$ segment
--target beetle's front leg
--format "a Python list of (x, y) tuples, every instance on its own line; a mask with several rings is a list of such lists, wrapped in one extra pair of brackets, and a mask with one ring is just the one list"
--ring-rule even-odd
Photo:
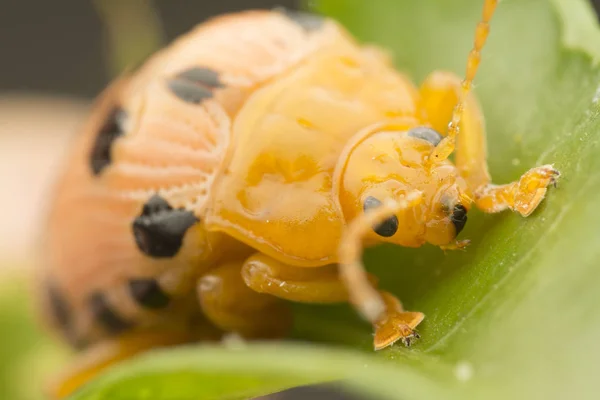
[(486, 184), (474, 189), (475, 201), (477, 207), (486, 212), (491, 213), (502, 211), (508, 208), (519, 213), (525, 217), (530, 215), (537, 207), (543, 199), (547, 190), (547, 186), (555, 183), (559, 173), (552, 165), (546, 165), (534, 168), (526, 172), (518, 181), (503, 185)]
[[(304, 268), (287, 265), (262, 254), (256, 254), (248, 259), (244, 265), (242, 272), (244, 280), (249, 287), (253, 290), (296, 302), (328, 304), (332, 303), (349, 302), (348, 290), (345, 285), (340, 281), (338, 269), (334, 265), (314, 268)], [(378, 350), (388, 346), (399, 340), (408, 345), (413, 337), (419, 337), (414, 330), (424, 317), (422, 313), (404, 311), (399, 300), (389, 292), (379, 291), (381, 298), (385, 304), (385, 311), (379, 319), (373, 322), (375, 332), (374, 347)], [(375, 283), (375, 277), (369, 276), (370, 283)]]
[[(547, 186), (554, 184), (559, 174), (550, 164), (534, 168), (525, 173), (518, 181), (503, 185), (495, 185), (491, 183), (486, 160), (487, 153), (485, 136), (484, 119), (479, 105), (474, 95), (470, 92), (466, 99), (460, 123), (456, 146), (456, 164), (462, 176), (467, 182), (474, 195), (475, 204), (484, 212), (493, 213), (508, 209), (519, 212), (523, 217), (531, 214), (543, 199), (545, 195)], [(421, 86), (422, 104), (427, 113), (434, 129), (445, 135), (448, 129), (448, 123), (458, 100), (461, 88), (461, 79), (450, 72), (437, 72), (431, 74)]]

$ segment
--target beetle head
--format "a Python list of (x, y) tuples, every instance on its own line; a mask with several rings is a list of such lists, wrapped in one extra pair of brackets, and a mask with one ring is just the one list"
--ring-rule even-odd
[(348, 222), (379, 206), (387, 200), (401, 201), (408, 198), (412, 199), (405, 208), (373, 227), (373, 231), (368, 236), (369, 242), (382, 241), (409, 247), (418, 247), (427, 242), (442, 247), (450, 248), (462, 245), (456, 238), (465, 225), (471, 201), (470, 193), (466, 183), (455, 166), (448, 159), (430, 166), (427, 161), (433, 149), (441, 139), (440, 135), (432, 129), (409, 124), (372, 130), (350, 144), (338, 166), (338, 189), (340, 205)]

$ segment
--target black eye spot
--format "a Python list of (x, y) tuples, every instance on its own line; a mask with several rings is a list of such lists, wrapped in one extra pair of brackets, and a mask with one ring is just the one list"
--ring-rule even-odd
[(141, 305), (150, 309), (157, 309), (165, 307), (169, 304), (169, 297), (162, 290), (155, 279), (134, 279), (129, 282), (129, 287), (132, 297)]
[(168, 87), (177, 97), (186, 102), (194, 104), (199, 104), (205, 99), (212, 98), (214, 89), (225, 87), (219, 78), (219, 74), (215, 71), (211, 69), (202, 67), (194, 67), (178, 74), (167, 82)]
[(463, 229), (467, 221), (467, 211), (465, 207), (461, 204), (457, 204), (454, 208), (452, 214), (450, 218), (455, 227), (456, 235), (458, 235)]
[(50, 306), (52, 311), (53, 317), (58, 324), (64, 329), (67, 329), (70, 323), (71, 317), (71, 312), (70, 308), (62, 294), (55, 285), (50, 284), (47, 288), (47, 293)]
[(142, 212), (133, 222), (133, 231), (137, 246), (144, 253), (155, 258), (163, 258), (172, 257), (176, 255), (182, 245), (184, 235), (188, 229), (199, 221), (192, 212), (184, 209), (173, 209), (168, 202), (158, 195), (154, 195), (144, 206)]
[(92, 295), (89, 300), (89, 305), (92, 313), (95, 317), (110, 334), (118, 334), (133, 327), (133, 323), (125, 320), (114, 311), (112, 310), (105, 297), (102, 293), (97, 292)]
[(325, 20), (322, 16), (315, 14), (306, 12), (290, 10), (286, 8), (282, 7), (278, 7), (273, 10), (280, 13), (281, 13), (308, 32), (319, 30), (323, 25)]
[[(398, 231), (399, 223), (398, 219), (395, 215), (390, 217), (378, 225), (373, 228), (375, 233), (383, 237), (391, 237)], [(382, 205), (381, 201), (371, 196), (366, 198), (362, 209), (366, 212), (367, 211), (379, 207)]]
[(94, 175), (99, 175), (105, 167), (109, 165), (112, 161), (111, 154), (111, 149), (113, 144), (116, 139), (124, 134), (123, 126), (127, 115), (125, 111), (119, 108), (114, 108), (109, 114), (104, 124), (100, 129), (98, 133), (90, 154), (90, 166)]
[(412, 129), (408, 131), (408, 136), (409, 136), (427, 141), (434, 146), (438, 145), (442, 139), (442, 135), (436, 131), (430, 128), (426, 127), (418, 127)]

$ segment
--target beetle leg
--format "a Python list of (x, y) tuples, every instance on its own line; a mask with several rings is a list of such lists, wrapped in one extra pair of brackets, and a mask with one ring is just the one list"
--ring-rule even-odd
[(337, 303), (346, 302), (348, 298), (348, 293), (345, 287), (340, 281), (336, 266), (332, 265), (313, 268), (297, 267), (282, 263), (261, 253), (257, 253), (249, 258), (245, 263), (242, 270), (242, 275), (246, 285), (254, 291), (267, 294), (295, 302), (316, 303)]
[(547, 190), (547, 186), (555, 184), (557, 179), (560, 174), (552, 165), (546, 165), (534, 168), (526, 172), (518, 181), (503, 185), (497, 185), (489, 184), (481, 186), (474, 190), (475, 200), (476, 206), (485, 212), (492, 213), (501, 211), (507, 208), (520, 213), (524, 217), (529, 216), (538, 206), (545, 196)]
[(372, 209), (358, 217), (349, 224), (340, 244), (339, 252), (340, 274), (341, 279), (349, 292), (349, 300), (365, 318), (373, 324), (375, 329), (374, 346), (376, 351), (401, 340), (405, 345), (409, 346), (412, 339), (418, 336), (414, 330), (424, 318), (424, 314), (417, 312), (405, 312), (399, 300), (390, 293), (376, 290), (374, 286), (368, 282), (368, 276), (362, 263), (363, 236), (387, 218), (420, 202), (422, 195), (418, 192), (414, 192), (397, 201), (389, 199), (376, 208)]
[(472, 86), (481, 61), (481, 52), (486, 43), (490, 30), (490, 22), (498, 4), (499, 0), (485, 0), (481, 18), (476, 28), (473, 46), (468, 56), (466, 65), (465, 78), (461, 82), (458, 91), (458, 100), (455, 104), (449, 123), (447, 136), (436, 147), (432, 153), (429, 162), (431, 164), (445, 160), (454, 152), (457, 138), (464, 112), (467, 107), (468, 98), (472, 96)]
[(251, 290), (243, 281), (241, 271), (243, 262), (232, 262), (220, 266), (200, 278), (197, 287), (197, 291), (201, 307), (206, 316), (217, 326), (227, 332), (234, 332), (246, 338), (277, 338), (285, 336), (291, 327), (291, 312), (287, 305), (279, 299)]
[[(503, 185), (493, 185), (488, 170), (486, 159), (487, 154), (484, 124), (484, 119), (479, 105), (474, 95), (470, 92), (465, 101), (465, 105), (459, 127), (459, 134), (456, 146), (456, 165), (461, 175), (467, 182), (473, 193), (475, 203), (482, 211), (491, 213), (509, 209), (516, 211), (525, 216), (531, 214), (543, 199), (548, 185), (554, 184), (559, 174), (550, 164), (534, 168), (528, 171), (517, 181)], [(447, 123), (450, 119), (461, 90), (461, 79), (451, 73), (438, 71), (431, 74), (421, 86), (422, 104), (426, 111), (433, 128), (446, 136), (448, 128)]]
[[(242, 272), (246, 284), (253, 290), (296, 302), (326, 304), (348, 302), (349, 296), (347, 286), (339, 279), (339, 273), (335, 265), (313, 268), (294, 267), (280, 262), (262, 254), (256, 254), (248, 259), (244, 265)], [(378, 350), (388, 346), (399, 340), (408, 345), (413, 338), (418, 337), (414, 329), (423, 319), (423, 314), (416, 312), (405, 312), (402, 308), (401, 304), (392, 294), (379, 290), (378, 295), (383, 301), (385, 310), (379, 318), (372, 322), (375, 330), (374, 347)], [(376, 282), (375, 276), (369, 275), (368, 278), (373, 286)]]
[[(465, 100), (465, 105), (459, 125), (459, 135), (456, 145), (456, 164), (461, 174), (467, 181), (472, 189), (489, 183), (491, 179), (488, 171), (486, 159), (487, 155), (484, 122), (484, 118), (479, 104), (474, 94), (470, 93)], [(432, 127), (445, 137), (448, 133), (448, 125), (460, 94), (462, 81), (458, 76), (446, 71), (435, 71), (427, 77), (421, 86), (420, 90), (422, 98), (422, 103)]]
[(220, 335), (214, 328), (205, 329), (204, 331), (200, 330), (195, 333), (187, 329), (175, 330), (147, 331), (129, 332), (116, 338), (99, 342), (82, 353), (68, 369), (50, 383), (48, 390), (49, 397), (53, 399), (62, 399), (67, 397), (113, 364), (129, 358), (134, 355), (154, 348), (170, 346), (203, 340), (218, 340)]
[(386, 307), (385, 311), (379, 319), (374, 322), (375, 333), (374, 340), (374, 346), (375, 350), (379, 350), (391, 345), (399, 340), (408, 347), (413, 339), (420, 337), (415, 329), (422, 321), (425, 317), (423, 313), (417, 312), (404, 311), (401, 303), (395, 296), (388, 292), (380, 291), (379, 294), (383, 300)]

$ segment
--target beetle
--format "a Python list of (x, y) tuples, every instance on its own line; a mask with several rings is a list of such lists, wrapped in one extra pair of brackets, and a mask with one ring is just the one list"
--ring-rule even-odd
[[(516, 182), (494, 186), (487, 169), (484, 121), (471, 87), (498, 0), (484, 0), (483, 16), (477, 28), (464, 79), (445, 71), (433, 71), (419, 87), (395, 69), (385, 51), (359, 43), (336, 21), (312, 14), (277, 10), (247, 11), (213, 18), (151, 57), (138, 71), (119, 77), (100, 95), (82, 133), (74, 142), (51, 203), (44, 241), (44, 265), (39, 276), (40, 298), (46, 320), (76, 348), (88, 350), (53, 390), (56, 397), (66, 396), (108, 364), (153, 347), (203, 340), (215, 340), (232, 331), (246, 338), (281, 338), (287, 333), (292, 321), (287, 301), (315, 303), (351, 302), (373, 326), (376, 351), (401, 340), (407, 346), (418, 336), (415, 329), (425, 316), (421, 312), (405, 311), (396, 296), (376, 288), (375, 278), (363, 271), (361, 248), (385, 242), (412, 248), (428, 243), (446, 249), (463, 248), (468, 242), (457, 238), (473, 205), (490, 214), (509, 209), (528, 217), (560, 174), (550, 164), (530, 169)], [(455, 151), (455, 163), (448, 158)]]

